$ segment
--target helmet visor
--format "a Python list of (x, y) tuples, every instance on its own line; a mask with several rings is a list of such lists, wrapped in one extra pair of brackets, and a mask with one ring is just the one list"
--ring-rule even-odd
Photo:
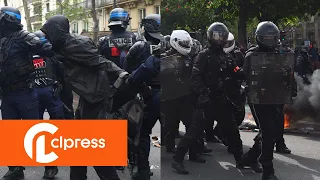
[(225, 44), (227, 41), (229, 33), (220, 32), (216, 31), (209, 31), (207, 35), (208, 35), (208, 40), (213, 41), (211, 42), (215, 42), (215, 44), (220, 45), (225, 45)]
[(235, 40), (230, 40), (232, 41), (227, 41), (224, 47), (224, 48), (228, 48), (233, 46), (235, 42)]
[(190, 40), (181, 40), (179, 41), (178, 42), (179, 46), (183, 47), (184, 48), (191, 48), (192, 47), (191, 44)]
[(258, 39), (259, 43), (260, 43), (265, 46), (270, 47), (276, 47), (278, 45), (279, 37), (274, 35), (264, 35), (262, 36), (258, 36)]

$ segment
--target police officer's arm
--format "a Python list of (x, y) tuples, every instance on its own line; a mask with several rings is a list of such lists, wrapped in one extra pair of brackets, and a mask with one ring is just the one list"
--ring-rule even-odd
[(97, 44), (98, 49), (98, 53), (103, 56), (105, 56), (105, 51), (104, 53), (106, 46), (106, 41), (107, 43), (106, 37), (101, 37), (103, 38), (100, 38)]
[(190, 79), (190, 84), (192, 89), (196, 94), (200, 95), (204, 95), (209, 93), (208, 87), (206, 87), (204, 80), (204, 74), (205, 68), (207, 64), (207, 58), (204, 53), (205, 52), (200, 52), (195, 59), (191, 74)]
[(28, 31), (23, 31), (21, 34), (22, 38), (23, 36), (24, 41), (30, 49), (29, 49), (33, 54), (37, 54), (41, 56), (50, 57), (54, 56), (54, 54), (52, 50), (52, 46), (49, 42), (49, 41), (44, 38), (39, 38), (35, 35), (32, 33), (26, 32)]
[(139, 84), (150, 81), (151, 79), (156, 77), (159, 74), (160, 70), (160, 57), (150, 56), (144, 63), (140, 65), (140, 67), (133, 72), (129, 77), (128, 80), (130, 83)]

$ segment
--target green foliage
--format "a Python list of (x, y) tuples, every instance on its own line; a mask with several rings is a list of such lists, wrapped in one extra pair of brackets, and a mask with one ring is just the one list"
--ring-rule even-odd
[(89, 10), (80, 5), (82, 4), (76, 4), (70, 5), (70, 4), (69, 0), (65, 0), (63, 1), (57, 1), (57, 9), (46, 14), (46, 19), (47, 19), (52, 16), (60, 14), (66, 16), (69, 20), (71, 22), (79, 20), (87, 20), (88, 18), (88, 14), (91, 14), (87, 12)]

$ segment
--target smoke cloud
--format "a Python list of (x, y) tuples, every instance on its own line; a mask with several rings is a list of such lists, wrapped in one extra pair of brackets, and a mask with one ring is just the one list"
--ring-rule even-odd
[(316, 70), (312, 75), (312, 76), (307, 78), (312, 83), (308, 85), (303, 83), (303, 79), (299, 76), (295, 75), (295, 77), (297, 84), (298, 88), (298, 92), (297, 96), (294, 100), (293, 106), (292, 106), (294, 110), (300, 112), (303, 116), (307, 116), (318, 119), (320, 116), (320, 70)]

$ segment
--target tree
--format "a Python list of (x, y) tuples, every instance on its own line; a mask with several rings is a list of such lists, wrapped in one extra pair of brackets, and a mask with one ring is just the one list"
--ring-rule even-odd
[(66, 16), (69, 20), (71, 22), (79, 20), (83, 20), (88, 18), (87, 11), (88, 10), (81, 5), (82, 4), (76, 3), (70, 5), (70, 1), (69, 0), (65, 0), (61, 1), (62, 0), (57, 0), (57, 9), (49, 12), (46, 15), (46, 19), (47, 19), (52, 16), (60, 14)]
[(95, 0), (92, 0), (92, 11), (91, 9), (92, 17), (94, 22), (94, 26), (93, 30), (94, 30), (93, 36), (93, 40), (96, 44), (98, 39), (97, 35), (98, 37), (99, 27), (99, 23), (97, 17), (97, 13), (95, 7), (96, 7), (95, 4)]
[(8, 4), (7, 0), (4, 0), (4, 5), (7, 6), (8, 6)]
[(30, 17), (30, 12), (28, 7), (28, 3), (27, 0), (22, 0), (25, 14), (25, 17), (27, 25), (27, 30), (30, 32), (32, 32), (32, 29)]

